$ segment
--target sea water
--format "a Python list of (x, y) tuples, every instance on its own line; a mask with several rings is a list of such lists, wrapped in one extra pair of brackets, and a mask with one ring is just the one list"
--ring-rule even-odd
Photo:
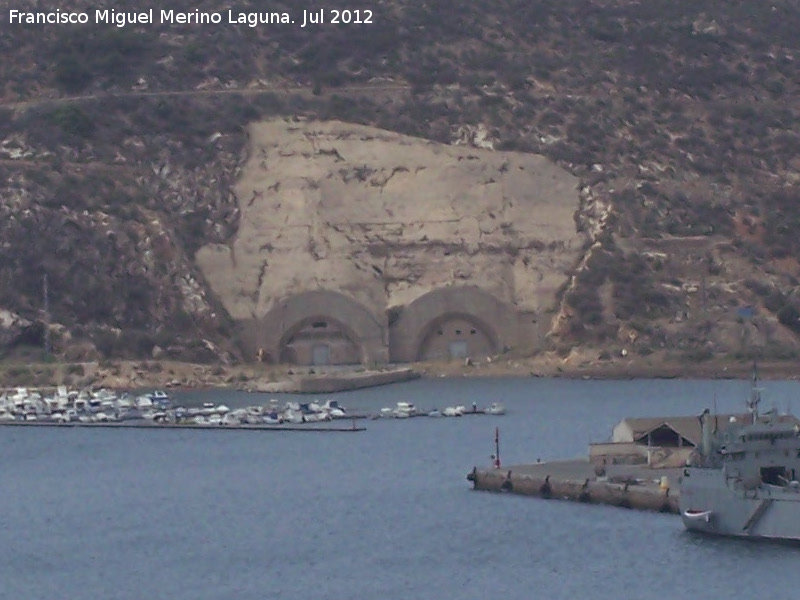
[[(0, 537), (0, 600), (94, 599), (344, 599), (428, 598), (465, 600), (542, 598), (653, 599), (715, 596), (731, 598), (750, 597), (794, 598), (800, 586), (799, 549), (789, 546), (705, 537), (684, 532), (678, 516), (474, 491), (464, 477), (474, 465), (488, 466), (499, 427), (502, 465), (586, 456), (588, 442), (607, 441), (614, 423), (627, 416), (700, 414), (706, 406), (737, 413), (743, 409), (750, 385), (736, 381), (597, 381), (505, 378), (501, 379), (430, 379), (316, 398), (335, 398), (351, 411), (374, 412), (403, 400), (424, 408), (504, 402), (508, 415), (363, 421), (367, 432), (317, 433), (158, 429), (0, 428)], [(180, 403), (223, 402), (233, 407), (266, 402), (270, 396), (208, 390), (179, 396)], [(765, 407), (785, 410), (792, 400), (800, 407), (797, 382), (763, 382)]]

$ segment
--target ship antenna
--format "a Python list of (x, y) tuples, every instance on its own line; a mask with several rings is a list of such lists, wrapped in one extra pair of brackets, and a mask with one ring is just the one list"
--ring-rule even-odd
[(760, 389), (758, 387), (758, 377), (756, 360), (754, 361), (753, 370), (753, 375), (751, 387), (751, 394), (748, 403), (748, 408), (752, 415), (752, 421), (754, 425), (758, 417), (758, 404), (760, 403), (761, 399)]

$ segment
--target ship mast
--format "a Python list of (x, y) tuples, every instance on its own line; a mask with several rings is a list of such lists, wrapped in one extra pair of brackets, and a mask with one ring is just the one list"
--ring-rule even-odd
[(758, 380), (757, 365), (754, 360), (753, 373), (750, 398), (747, 403), (750, 412), (752, 416), (752, 423), (755, 424), (758, 418), (758, 405), (761, 400), (761, 390), (758, 386)]

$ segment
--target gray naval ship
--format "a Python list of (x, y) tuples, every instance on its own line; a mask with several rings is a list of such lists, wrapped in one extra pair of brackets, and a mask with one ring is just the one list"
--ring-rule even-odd
[(800, 426), (795, 416), (779, 415), (774, 411), (760, 415), (757, 409), (761, 399), (754, 371), (753, 387), (748, 405), (749, 413), (738, 417), (731, 417), (720, 423), (707, 409), (700, 418), (702, 432), (701, 445), (689, 460), (680, 480), (679, 510), (685, 527), (690, 530), (721, 535), (761, 539), (800, 540)]

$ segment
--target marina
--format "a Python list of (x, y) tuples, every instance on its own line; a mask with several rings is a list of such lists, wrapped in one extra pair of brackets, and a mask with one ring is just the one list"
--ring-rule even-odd
[[(597, 503), (543, 501), (514, 493), (476, 493), (464, 476), (475, 464), (504, 478), (513, 465), (529, 464), (545, 470), (565, 457), (579, 457), (575, 472), (563, 474), (580, 483), (593, 472), (586, 445), (606, 439), (623, 416), (699, 415), (716, 392), (719, 412), (737, 412), (748, 386), (738, 381), (575, 381), (505, 377), (493, 380), (431, 379), (333, 395), (279, 397), (280, 402), (337, 400), (349, 413), (374, 414), (412, 398), (420, 407), (487, 406), (500, 397), (507, 410), (505, 418), (375, 418), (359, 435), (205, 435), (178, 428), (150, 435), (128, 427), (2, 427), (5, 531), (9, 543), (0, 548), (0, 598), (42, 600), (58, 597), (136, 600), (144, 596), (205, 600), (234, 596), (243, 600), (269, 598), (381, 599), (398, 595), (479, 600), (499, 595), (510, 600), (538, 597), (614, 600), (634, 594), (642, 600), (660, 600), (679, 584), (681, 596), (702, 596), (710, 587), (718, 594), (736, 598), (763, 593), (763, 572), (781, 572), (769, 589), (775, 598), (792, 598), (800, 582), (795, 548), (774, 544), (752, 544), (686, 532), (677, 514), (621, 509)], [(269, 399), (227, 390), (171, 392), (173, 403), (201, 407), (207, 402), (237, 408)], [(769, 396), (781, 406), (800, 392), (798, 382), (768, 382)], [(502, 469), (492, 468), (494, 429), (501, 427)], [(264, 570), (281, 575), (265, 586)], [(309, 572), (324, 568), (324, 585)], [(671, 497), (678, 483), (670, 478)]]
[(317, 432), (357, 432), (366, 431), (366, 427), (356, 426), (355, 421), (351, 427), (340, 427), (329, 425), (257, 425), (242, 424), (224, 427), (203, 424), (184, 423), (180, 424), (173, 423), (131, 422), (101, 422), (83, 423), (79, 421), (64, 423), (41, 421), (28, 422), (24, 421), (1, 421), (0, 425), (12, 427), (16, 426), (21, 427), (98, 428), (121, 429), (139, 429), (158, 430), (173, 429), (190, 430), (264, 431)]
[[(64, 386), (58, 386), (54, 391), (32, 390), (22, 387), (0, 393), (0, 425), (23, 426), (145, 427), (164, 428), (223, 429), (242, 429), (266, 431), (364, 431), (365, 427), (356, 425), (356, 420), (403, 419), (414, 417), (460, 417), (466, 415), (504, 415), (505, 407), (496, 401), (485, 407), (457, 405), (443, 408), (421, 409), (411, 402), (399, 401), (392, 407), (386, 407), (377, 412), (350, 412), (335, 399), (312, 401), (291, 400), (283, 402), (271, 396), (264, 403), (233, 407), (221, 402), (204, 402), (199, 405), (174, 405), (172, 396), (163, 390), (140, 393), (118, 392), (104, 388), (97, 390), (69, 390)], [(352, 427), (343, 427), (332, 424), (344, 420), (352, 421)]]

